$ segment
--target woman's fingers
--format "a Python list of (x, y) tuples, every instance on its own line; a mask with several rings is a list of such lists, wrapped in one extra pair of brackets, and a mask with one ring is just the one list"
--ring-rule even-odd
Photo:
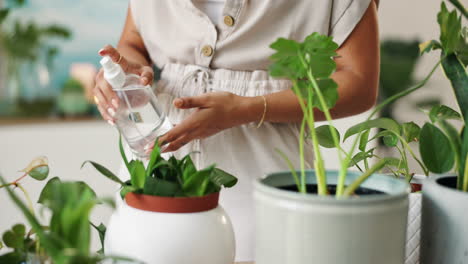
[[(197, 125), (193, 122), (191, 118), (189, 117), (181, 123), (177, 125), (164, 135), (160, 137), (158, 142), (160, 146), (167, 145), (165, 144), (170, 144), (178, 140), (184, 136), (194, 134), (190, 132), (195, 130), (197, 129)], [(192, 139), (195, 139), (194, 135), (192, 135)]]
[(162, 149), (162, 153), (164, 153), (176, 151), (185, 145), (189, 142), (193, 140), (193, 139), (190, 134), (191, 133), (187, 133), (182, 136), (171, 142), (167, 147), (163, 147)]
[(153, 81), (154, 77), (154, 72), (152, 68), (148, 66), (145, 66), (141, 67), (140, 75), (141, 79), (141, 84), (144, 85), (151, 85)]
[(206, 95), (194, 96), (192, 97), (178, 98), (173, 101), (174, 106), (175, 106), (180, 109), (186, 109), (199, 107), (200, 108), (206, 107), (208, 102), (209, 102), (209, 95), (204, 94)]
[(128, 61), (112, 46), (111, 45), (107, 45), (99, 51), (99, 55), (104, 56), (109, 56), (112, 60), (114, 62), (119, 64), (125, 72), (128, 72), (130, 70)]

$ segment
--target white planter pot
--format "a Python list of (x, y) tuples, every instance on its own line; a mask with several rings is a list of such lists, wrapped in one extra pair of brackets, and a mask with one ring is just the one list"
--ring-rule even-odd
[[(105, 240), (105, 255), (111, 255), (128, 257), (149, 264), (185, 264), (192, 263), (215, 264), (233, 264), (235, 255), (235, 243), (232, 225), (226, 213), (219, 205), (213, 209), (206, 211), (187, 213), (167, 213), (148, 211), (137, 209), (130, 206), (119, 198), (118, 205), (108, 224)], [(117, 263), (128, 263), (121, 261)]]
[(422, 204), (422, 217), (421, 242), (421, 264), (437, 264), (441, 263), (446, 264), (464, 264), (468, 263), (468, 193), (463, 192), (453, 188), (456, 184), (456, 177), (452, 176), (437, 176), (429, 178), (424, 185), (422, 195), (423, 199)]
[[(286, 186), (295, 184), (289, 172), (280, 172), (268, 176), (264, 179), (256, 182), (254, 194), (256, 206), (256, 264), (296, 264), (315, 263), (338, 264), (404, 264), (409, 185), (405, 181), (382, 175), (374, 175), (365, 182), (362, 187), (384, 192), (386, 194), (368, 195), (339, 200), (332, 197), (322, 197), (315, 195), (305, 195), (291, 191), (282, 190), (276, 187)], [(337, 184), (337, 171), (327, 171), (327, 180), (329, 184)], [(314, 171), (307, 171), (307, 183), (316, 184)], [(347, 179), (347, 185), (360, 174), (349, 172)]]

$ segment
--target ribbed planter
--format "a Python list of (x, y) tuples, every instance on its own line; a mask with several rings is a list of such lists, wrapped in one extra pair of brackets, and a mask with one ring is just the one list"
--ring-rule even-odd
[[(336, 199), (332, 196), (326, 197), (310, 194), (305, 195), (292, 191), (283, 190), (278, 188), (295, 184), (290, 172), (280, 172), (268, 175), (265, 179), (259, 180), (255, 183), (254, 195), (256, 206), (256, 264), (293, 264), (316, 263), (339, 264), (404, 264), (406, 231), (408, 208), (408, 194), (410, 189), (408, 183), (395, 178), (383, 175), (373, 175), (361, 187), (385, 193), (379, 194), (365, 195), (343, 199)], [(337, 171), (327, 171), (327, 178), (328, 184), (337, 184)], [(307, 171), (307, 184), (316, 184), (315, 171)], [(358, 177), (359, 173), (348, 172), (347, 184)]]
[(451, 264), (468, 263), (468, 194), (455, 189), (456, 183), (456, 176), (438, 176), (432, 177), (426, 181), (423, 188), (422, 215), (421, 250), (421, 264)]
[(124, 256), (147, 263), (182, 264), (193, 263), (216, 264), (233, 264), (235, 255), (235, 245), (233, 229), (228, 216), (218, 204), (219, 193), (209, 195), (201, 197), (162, 197), (128, 193), (125, 202), (120, 200), (116, 210), (111, 217), (106, 233), (105, 244), (106, 255)]
[(409, 198), (408, 218), (407, 233), (406, 243), (405, 264), (420, 264), (420, 244), (421, 222), (422, 193), (418, 191), (422, 189), (423, 184), (428, 177), (424, 175), (414, 175), (411, 184), (412, 193), (410, 193)]

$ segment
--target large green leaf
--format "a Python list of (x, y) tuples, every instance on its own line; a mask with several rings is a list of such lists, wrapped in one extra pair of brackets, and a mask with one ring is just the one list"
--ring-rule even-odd
[(158, 163), (158, 161), (162, 160), (160, 148), (158, 144), (158, 139), (156, 139), (154, 143), (153, 150), (152, 150), (146, 171), (146, 176), (149, 177), (150, 177), (154, 169), (154, 165)]
[(466, 70), (466, 68), (457, 57), (454, 53), (446, 57), (442, 62), (442, 67), (447, 77), (450, 81), (456, 96), (457, 102), (460, 108), (465, 121), (468, 122), (468, 76)]
[(369, 129), (367, 130), (361, 134), (361, 136), (359, 140), (359, 150), (364, 151), (366, 151), (367, 145), (369, 141), (369, 135), (371, 130)]
[(213, 165), (198, 171), (193, 174), (188, 176), (188, 177), (184, 182), (182, 187), (185, 194), (189, 196), (203, 196), (205, 193), (206, 188), (210, 180), (211, 175), (215, 167), (214, 165)]
[(133, 186), (139, 189), (143, 188), (145, 184), (146, 174), (145, 168), (143, 162), (139, 160), (132, 160), (129, 164), (130, 169), (131, 183)]
[(443, 132), (439, 129), (430, 123), (426, 123), (423, 127), (421, 131), (420, 138), (420, 142), (419, 146), (422, 159), (427, 168), (432, 172), (437, 173), (443, 173), (447, 172), (453, 168), (455, 155), (450, 146), (449, 140)]
[(322, 147), (329, 148), (334, 148), (335, 146), (330, 128), (333, 129), (338, 137), (338, 142), (340, 142), (340, 136), (339, 132), (335, 127), (331, 127), (328, 125), (325, 125), (318, 127), (315, 129), (316, 131), (318, 142)]
[(81, 167), (82, 167), (87, 163), (89, 163), (97, 170), (103, 175), (113, 181), (122, 185), (126, 185), (125, 184), (119, 177), (114, 174), (108, 169), (101, 165), (95, 162), (89, 160), (84, 162), (83, 163)]
[(338, 44), (336, 44), (331, 36), (322, 35), (316, 32), (315, 32), (308, 36), (307, 36), (304, 42), (304, 48), (303, 52), (307, 62), (315, 78), (319, 79), (323, 78), (327, 78), (334, 72), (336, 68), (336, 64), (333, 57), (337, 55), (336, 51), (338, 48)]
[(130, 173), (129, 161), (128, 160), (126, 156), (122, 141), (122, 137), (119, 133), (119, 149), (122, 159), (123, 160), (125, 165), (126, 165), (128, 172)]
[(387, 118), (377, 118), (379, 119), (368, 120), (353, 126), (347, 130), (345, 134), (344, 139), (345, 140), (351, 136), (372, 128), (379, 128), (389, 130), (395, 132), (396, 134), (400, 134), (400, 125), (395, 121), (391, 119)]
[(366, 159), (371, 158), (373, 157), (373, 153), (375, 149), (376, 148), (373, 148), (367, 151), (363, 151), (359, 152), (353, 156), (349, 165), (348, 166), (348, 167), (352, 167), (358, 165), (359, 163), (360, 162)]
[(402, 135), (406, 142), (409, 142), (418, 141), (421, 129), (416, 123), (412, 122), (402, 123)]

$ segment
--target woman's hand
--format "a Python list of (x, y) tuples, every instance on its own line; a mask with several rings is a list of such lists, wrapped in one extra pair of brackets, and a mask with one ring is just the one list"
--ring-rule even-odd
[(263, 109), (263, 99), (260, 97), (243, 97), (227, 92), (214, 92), (198, 96), (175, 99), (173, 103), (176, 108), (183, 109), (197, 108), (194, 112), (189, 115), (183, 122), (177, 125), (166, 134), (159, 139), (160, 146), (167, 145), (167, 147), (163, 148), (163, 152), (169, 152), (177, 150), (187, 143), (195, 139), (202, 139), (208, 137), (225, 129), (260, 120)]
[[(114, 125), (114, 116), (118, 107), (120, 102), (118, 97), (109, 84), (103, 77), (103, 71), (101, 68), (95, 79), (96, 83), (95, 87), (93, 91), (95, 101), (99, 111), (104, 119), (108, 121), (112, 125)], [(104, 56), (108, 56), (115, 62), (119, 64), (126, 73), (132, 73), (141, 76), (141, 85), (152, 85), (154, 73), (152, 67), (130, 62), (118, 52), (115, 48), (110, 45), (107, 45), (99, 51), (99, 55)]]

